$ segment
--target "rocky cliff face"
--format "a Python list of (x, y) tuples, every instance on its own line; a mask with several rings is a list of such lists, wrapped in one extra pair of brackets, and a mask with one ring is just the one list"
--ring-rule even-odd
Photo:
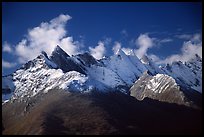
[(133, 96), (139, 100), (142, 100), (147, 97), (148, 98), (150, 98), (164, 102), (173, 103), (194, 107), (201, 107), (201, 99), (202, 99), (198, 92), (194, 92), (188, 91), (187, 92), (192, 95), (187, 95), (185, 90), (181, 89), (179, 85), (177, 84), (175, 79), (165, 74), (157, 74), (154, 76), (149, 75), (147, 72), (144, 72), (144, 73), (135, 83), (130, 89), (130, 95)]

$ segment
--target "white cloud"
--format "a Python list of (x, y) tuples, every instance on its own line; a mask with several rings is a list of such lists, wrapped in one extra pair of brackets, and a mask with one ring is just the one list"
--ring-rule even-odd
[(107, 36), (103, 41), (104, 45), (109, 45), (111, 43), (112, 39), (111, 38), (107, 38)]
[[(202, 35), (198, 33), (190, 35), (185, 34), (175, 36), (181, 39), (188, 39), (188, 41), (184, 43), (181, 49), (181, 53), (179, 54), (174, 54), (164, 59), (159, 58), (157, 55), (153, 54), (149, 54), (148, 56), (157, 64), (170, 63), (170, 64), (175, 61), (180, 61), (184, 62), (189, 60), (196, 54), (198, 54), (202, 59)], [(134, 51), (139, 58), (141, 58), (145, 53), (147, 56), (147, 53), (148, 49), (155, 45), (159, 45), (162, 43), (170, 42), (173, 40), (169, 38), (162, 39), (152, 38), (151, 38), (146, 34), (141, 34), (136, 41), (136, 43), (139, 47), (140, 48)], [(127, 53), (131, 51), (131, 49), (125, 49), (125, 53)]]
[(174, 36), (180, 39), (183, 39), (189, 41), (189, 40), (194, 42), (198, 42), (201, 41), (202, 35), (198, 33), (194, 33), (196, 34), (184, 34)]
[(156, 38), (151, 38), (151, 39), (153, 43), (153, 45), (154, 45), (158, 46), (156, 47), (163, 46), (164, 42), (165, 43), (173, 42), (173, 39), (169, 38), (160, 39)]
[(140, 58), (148, 52), (146, 51), (154, 45), (152, 38), (151, 38), (146, 34), (139, 34), (141, 35), (137, 38), (136, 43), (136, 45), (140, 48), (135, 51), (137, 56)]
[[(184, 43), (181, 49), (181, 53), (179, 54), (174, 54), (170, 56), (165, 59), (161, 59), (156, 55), (152, 54), (148, 55), (154, 62), (158, 64), (167, 63), (171, 63), (175, 61), (180, 61), (184, 62), (189, 60), (196, 54), (198, 54), (202, 59), (202, 35), (198, 33), (190, 35), (186, 34), (180, 35), (175, 36), (181, 39), (188, 39), (188, 41)], [(140, 58), (144, 55), (147, 54), (148, 49), (154, 46), (155, 45), (159, 45), (159, 44), (173, 41), (172, 39), (168, 38), (163, 39), (151, 38), (146, 34), (141, 34), (136, 41), (136, 43), (139, 48), (140, 49), (135, 50), (136, 55)]]
[[(129, 55), (133, 55), (133, 54), (137, 56), (139, 58), (140, 58), (144, 55), (147, 55), (147, 52), (149, 48), (151, 48), (156, 45), (157, 46), (163, 43), (172, 42), (173, 40), (169, 38), (161, 39), (153, 38), (149, 37), (148, 33), (144, 34), (140, 34), (140, 36), (136, 39), (135, 43), (138, 48), (139, 49), (123, 48), (119, 47), (125, 52), (125, 54)], [(155, 60), (156, 58), (156, 54), (155, 56), (151, 55)], [(133, 45), (133, 40), (130, 41), (131, 45)], [(114, 47), (114, 49), (118, 49), (116, 48)], [(158, 61), (158, 58), (157, 59)]]
[(126, 48), (122, 47), (120, 42), (116, 41), (114, 44), (113, 48), (112, 49), (114, 53), (114, 54), (118, 54), (118, 51), (121, 50), (127, 55), (136, 55), (134, 54), (135, 50), (130, 48)]
[(2, 59), (2, 67), (5, 68), (11, 68), (16, 66), (16, 63), (11, 63), (6, 61)]
[(16, 47), (15, 52), (16, 54), (19, 58), (18, 59), (20, 63), (23, 63), (34, 58), (39, 55), (41, 51), (45, 51), (49, 55), (51, 55), (51, 53), (57, 45), (58, 45), (70, 55), (74, 55), (80, 53), (79, 48), (80, 45), (78, 41), (74, 41), (72, 37), (68, 37), (66, 36), (67, 30), (66, 32), (65, 26), (68, 20), (72, 18), (68, 15), (64, 15), (62, 14), (57, 17), (53, 19), (49, 22), (44, 22), (40, 24), (40, 26), (28, 30), (28, 35), (23, 39), (19, 43)]
[(172, 40), (174, 39), (166, 38), (159, 41), (161, 43), (166, 43), (174, 41)]
[(193, 35), (191, 39), (191, 41), (196, 42), (200, 42), (202, 38), (201, 34), (197, 33)]
[(188, 40), (193, 36), (189, 34), (182, 34), (180, 35), (179, 35), (174, 36), (180, 39)]
[(65, 50), (69, 55), (73, 55), (78, 54), (82, 51), (79, 51), (79, 46), (81, 43), (77, 41), (74, 41), (72, 37), (65, 37), (67, 38), (63, 38), (60, 43), (59, 45), (61, 46), (63, 50)]
[(119, 53), (118, 52), (121, 48), (121, 43), (120, 43), (116, 41), (114, 44), (113, 48), (112, 49), (114, 53), (115, 54)]
[(170, 63), (170, 64), (175, 61), (180, 61), (184, 62), (189, 60), (196, 54), (198, 54), (202, 59), (202, 42), (196, 43), (191, 42), (193, 41), (187, 41), (189, 42), (184, 42), (184, 43), (181, 49), (181, 54), (174, 54), (168, 57), (164, 60), (157, 62), (160, 63)]
[(28, 40), (24, 39), (20, 42), (19, 43), (16, 47), (15, 51), (17, 56), (18, 56), (18, 61), (21, 63), (23, 63), (29, 60), (30, 59), (32, 59), (36, 57), (36, 53), (33, 53), (36, 51), (33, 50), (31, 55), (31, 47), (27, 46), (27, 41)]
[(103, 42), (99, 41), (98, 44), (99, 45), (94, 48), (90, 47), (89, 46), (90, 53), (92, 56), (98, 60), (102, 58), (104, 55), (106, 51), (105, 47)]
[(159, 57), (154, 54), (151, 54), (147, 56), (149, 57), (153, 60), (152, 61), (156, 63), (156, 62), (160, 62), (161, 60)]
[(4, 42), (3, 47), (3, 52), (6, 52), (11, 53), (13, 51), (10, 44), (6, 42)]

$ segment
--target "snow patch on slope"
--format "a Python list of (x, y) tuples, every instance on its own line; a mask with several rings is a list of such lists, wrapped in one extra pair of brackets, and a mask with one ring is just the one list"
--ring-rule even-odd
[[(155, 93), (160, 93), (164, 92), (167, 88), (175, 87), (177, 86), (176, 82), (173, 78), (168, 76), (169, 75), (161, 74), (157, 74), (155, 77), (154, 75), (150, 81), (149, 79), (149, 81), (146, 86), (147, 86), (148, 89), (153, 91)], [(169, 83), (171, 82), (175, 83), (169, 87)]]
[[(119, 50), (117, 54), (118, 55), (115, 55), (111, 56), (109, 60), (103, 60), (105, 67), (111, 70), (116, 73), (121, 80), (127, 85), (130, 86), (134, 83), (136, 79), (138, 79), (141, 74), (142, 74), (140, 70), (144, 69), (140, 65), (136, 66), (138, 64), (137, 62), (133, 62), (136, 64), (133, 64), (128, 56), (121, 50)], [(142, 69), (139, 69), (140, 68)]]
[(110, 69), (109, 69), (105, 67), (96, 66), (92, 66), (89, 68), (87, 68), (87, 72), (91, 78), (96, 80), (102, 83), (107, 86), (114, 88), (116, 86), (121, 85), (125, 85), (125, 84), (117, 74)]

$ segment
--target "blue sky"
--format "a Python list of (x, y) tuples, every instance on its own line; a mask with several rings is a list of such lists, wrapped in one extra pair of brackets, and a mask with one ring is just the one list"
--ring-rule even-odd
[[(76, 54), (88, 51), (95, 57), (99, 59), (104, 55), (109, 56), (114, 54), (112, 49), (121, 49), (127, 52), (131, 49), (140, 56), (146, 54), (156, 62), (164, 63), (164, 62), (168, 63), (175, 60), (181, 60), (185, 61), (189, 59), (189, 54), (197, 53), (201, 56), (202, 42), (201, 38), (202, 34), (202, 3), (194, 3), (158, 2), (127, 2), (106, 2), (103, 3), (99, 2), (88, 2), (84, 3), (80, 2), (73, 3), (69, 2), (52, 3), (42, 2), (29, 2), (27, 3), (23, 2), (13, 3), (4, 2), (2, 5), (2, 61), (3, 75), (11, 73), (28, 60), (37, 55), (40, 50), (50, 50), (54, 45), (49, 45), (54, 43), (61, 44), (64, 49), (70, 54)], [(51, 42), (44, 42), (45, 39), (52, 39)], [(57, 27), (53, 27), (53, 23), (58, 23)], [(45, 26), (41, 25), (42, 22), (47, 23)], [(45, 43), (43, 48), (39, 43)], [(50, 30), (57, 28), (53, 33)], [(187, 52), (183, 49), (192, 50)], [(42, 35), (38, 34), (42, 31)], [(55, 35), (48, 36), (51, 34)]]

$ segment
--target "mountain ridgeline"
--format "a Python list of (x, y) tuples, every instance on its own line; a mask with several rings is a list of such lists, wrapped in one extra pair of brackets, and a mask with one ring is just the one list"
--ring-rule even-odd
[[(179, 91), (178, 93), (181, 98), (189, 98), (188, 93), (197, 98), (199, 98), (200, 94), (202, 91), (202, 59), (197, 54), (189, 61), (184, 63), (180, 62), (174, 62), (170, 65), (169, 63), (164, 67), (159, 67), (150, 59), (146, 56), (143, 56), (140, 61), (135, 54), (127, 55), (121, 50), (120, 50), (114, 55), (110, 57), (97, 60), (88, 53), (81, 54), (73, 56), (70, 56), (57, 45), (49, 58), (45, 52), (43, 52), (35, 59), (28, 62), (12, 74), (7, 76), (3, 76), (3, 82), (2, 86), (3, 92), (3, 101), (10, 99), (14, 99), (34, 96), (40, 92), (46, 92), (50, 89), (55, 88), (59, 88), (71, 91), (82, 92), (89, 92), (93, 90), (96, 90), (100, 92), (105, 92), (108, 90), (112, 90), (122, 92), (129, 95), (132, 95), (139, 99), (146, 97), (157, 99), (158, 96), (162, 96), (160, 100), (169, 102), (167, 98), (163, 99), (162, 97), (166, 90), (172, 87), (171, 85), (177, 85), (178, 88), (173, 88)], [(141, 89), (136, 89), (135, 93), (133, 93), (133, 87), (139, 87)], [(147, 71), (151, 78), (146, 78)], [(141, 83), (141, 79), (146, 82)], [(151, 83), (148, 87), (147, 83)], [(173, 92), (169, 92), (173, 95)], [(152, 96), (157, 96), (156, 98)]]
[[(160, 67), (153, 62), (150, 58), (144, 55), (140, 60), (134, 53), (127, 55), (121, 50), (112, 56), (96, 60), (92, 55), (87, 52), (80, 54), (71, 56), (58, 46), (57, 46), (49, 57), (44, 51), (34, 59), (29, 61), (13, 73), (6, 76), (2, 76), (2, 91), (3, 125), (4, 129), (2, 129), (4, 134), (51, 134), (55, 132), (57, 134), (115, 134), (170, 133), (183, 133), (187, 130), (192, 130), (192, 134), (200, 132), (201, 128), (200, 122), (202, 106), (202, 58), (196, 54), (192, 59), (186, 62), (179, 61)], [(152, 119), (158, 120), (159, 127), (154, 129), (143, 123), (142, 120), (147, 122)], [(165, 118), (170, 118), (172, 113), (177, 113), (179, 108), (178, 117), (173, 118), (168, 127), (163, 127)], [(183, 121), (191, 119), (192, 125), (184, 123), (180, 123), (176, 128), (169, 128), (179, 121)], [(29, 125), (29, 118), (33, 116), (33, 121), (34, 125)], [(95, 118), (90, 121), (86, 121), (92, 113)], [(82, 117), (80, 126), (73, 119), (79, 119)], [(157, 114), (162, 115), (160, 121), (157, 117)], [(94, 126), (89, 128), (90, 124), (96, 122)], [(20, 122), (21, 126), (16, 128)], [(11, 110), (12, 114), (7, 115)], [(152, 116), (148, 116), (152, 111)], [(132, 121), (127, 119), (129, 116)], [(182, 116), (188, 113), (185, 117)], [(125, 111), (119, 111), (124, 109)], [(125, 114), (125, 112), (131, 115)]]

